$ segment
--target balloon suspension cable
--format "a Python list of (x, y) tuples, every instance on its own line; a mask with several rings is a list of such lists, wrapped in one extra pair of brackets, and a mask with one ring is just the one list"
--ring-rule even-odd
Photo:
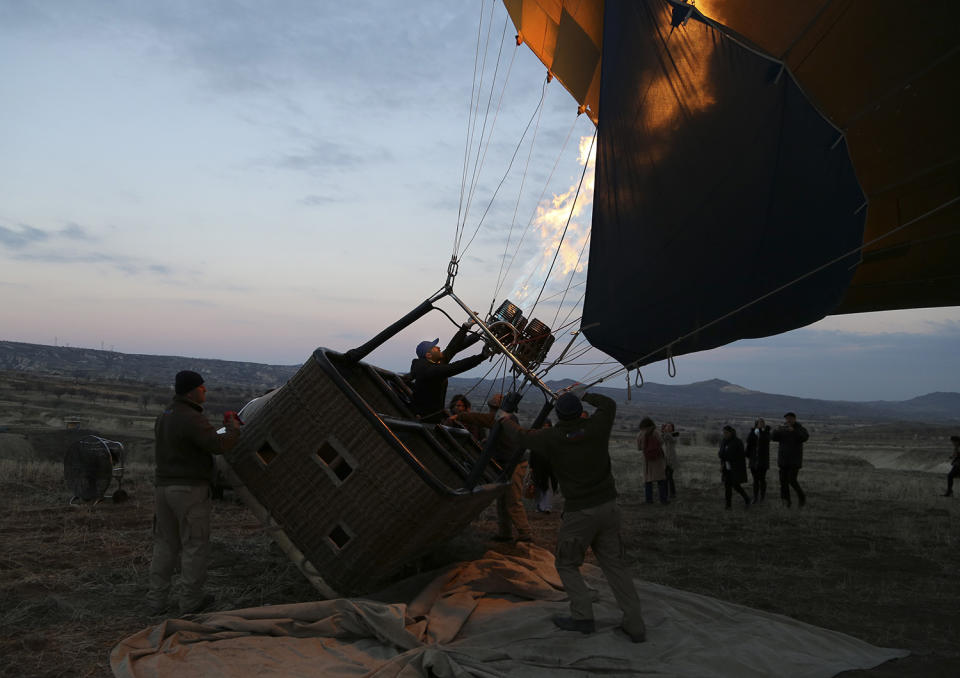
[(667, 362), (668, 376), (671, 378), (675, 378), (677, 372), (673, 354), (672, 353), (672, 344), (667, 347)]
[[(509, 67), (501, 89), (495, 113), (488, 134), (487, 125), (502, 54), (508, 19), (505, 19), (503, 34), (491, 85), (483, 125), (477, 147), (477, 154), (471, 179), (470, 188), (461, 225), (461, 238), (466, 225), (467, 219), (473, 202), (473, 198), (479, 181), (479, 175), (483, 168), (486, 156), (490, 146), (495, 126), (498, 119), (506, 89), (515, 59), (518, 50), (513, 51)], [(489, 203), (480, 221), (477, 228), (478, 230), (490, 208)], [(495, 193), (490, 203), (497, 197)], [(458, 238), (457, 245), (459, 249), (460, 240)]]
[(520, 373), (524, 375), (535, 385), (546, 394), (555, 399), (557, 395), (511, 352), (470, 307), (466, 304), (455, 294), (450, 290), (448, 294), (468, 315), (478, 326), (489, 342), (500, 349), (504, 354), (514, 365)]
[(571, 333), (571, 337), (565, 348), (564, 348), (556, 359), (546, 367), (541, 369), (538, 373), (539, 376), (544, 376), (552, 369), (558, 365), (568, 353), (580, 335), (586, 330), (597, 326), (601, 323), (597, 322), (580, 328), (572, 332)]

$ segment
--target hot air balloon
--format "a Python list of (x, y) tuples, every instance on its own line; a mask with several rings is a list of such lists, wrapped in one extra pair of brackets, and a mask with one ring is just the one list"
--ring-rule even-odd
[(770, 3), (759, 0), (623, 0), (591, 1), (503, 0), (523, 43), (529, 46), (597, 124), (597, 170), (589, 271), (582, 323), (591, 344), (630, 367), (807, 325), (829, 314), (960, 305), (960, 136), (955, 119), (960, 101), (960, 43), (954, 30), (960, 11), (955, 3), (844, 2), (824, 0)]

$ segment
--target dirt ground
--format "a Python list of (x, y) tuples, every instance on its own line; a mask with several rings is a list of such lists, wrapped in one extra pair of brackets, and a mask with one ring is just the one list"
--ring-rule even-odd
[[(942, 477), (933, 474), (875, 469), (861, 459), (821, 450), (810, 452), (801, 479), (810, 497), (804, 510), (780, 506), (776, 478), (772, 477), (767, 501), (750, 509), (725, 511), (714, 449), (682, 446), (678, 499), (667, 506), (644, 504), (642, 475), (629, 439), (614, 444), (613, 453), (624, 516), (624, 540), (637, 577), (782, 614), (853, 635), (877, 645), (908, 648), (914, 655), (862, 674), (872, 676), (960, 676), (960, 589), (957, 521), (960, 516), (960, 501), (941, 497)], [(69, 493), (63, 488), (62, 467), (52, 462), (0, 461), (0, 676), (110, 676), (109, 651), (124, 637), (161, 620), (147, 616), (143, 604), (149, 564), (153, 491), (149, 464), (130, 465), (123, 483), (131, 498), (122, 504), (68, 505)], [(213, 549), (209, 586), (220, 609), (312, 600), (317, 594), (260, 528), (250, 512), (228, 492), (224, 501), (215, 502)], [(397, 576), (407, 576), (482, 554), (488, 548), (512, 549), (487, 541), (495, 531), (494, 512), (490, 508), (463, 534)], [(537, 543), (552, 549), (560, 517), (560, 499), (551, 514), (528, 511)]]

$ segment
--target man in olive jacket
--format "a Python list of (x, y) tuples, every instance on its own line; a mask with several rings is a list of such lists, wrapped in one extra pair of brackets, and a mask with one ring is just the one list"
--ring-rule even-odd
[(621, 514), (616, 502), (616, 491), (608, 448), (617, 406), (612, 399), (598, 394), (584, 394), (583, 401), (597, 408), (592, 417), (580, 418), (583, 410), (580, 398), (570, 391), (557, 398), (556, 409), (559, 421), (556, 427), (534, 430), (523, 429), (509, 418), (501, 418), (503, 430), (517, 441), (517, 445), (543, 455), (551, 464), (565, 500), (555, 559), (556, 568), (570, 600), (571, 617), (557, 616), (552, 621), (560, 628), (588, 634), (595, 631), (592, 604), (593, 598), (579, 570), (588, 547), (592, 549), (623, 613), (622, 630), (635, 642), (645, 641), (645, 626), (641, 613), (641, 604), (634, 585), (630, 568), (624, 558), (620, 532)]
[(781, 499), (786, 506), (791, 506), (790, 487), (794, 489), (797, 495), (799, 507), (805, 506), (806, 496), (798, 482), (798, 475), (802, 466), (803, 454), (803, 443), (808, 440), (809, 435), (805, 428), (797, 421), (795, 413), (789, 412), (784, 415), (784, 424), (775, 429), (771, 436), (771, 440), (778, 442), (778, 461), (780, 481)]
[(158, 616), (167, 610), (172, 575), (179, 558), (181, 567), (182, 587), (179, 606), (181, 614), (198, 612), (210, 606), (214, 596), (204, 594), (209, 548), (211, 503), (210, 484), (214, 470), (213, 455), (224, 453), (234, 446), (239, 436), (240, 422), (234, 418), (227, 421), (227, 433), (219, 436), (204, 414), (202, 404), (206, 398), (206, 387), (200, 374), (190, 371), (180, 371), (175, 378), (175, 397), (155, 422), (156, 506), (154, 521), (154, 541), (147, 601), (150, 613)]

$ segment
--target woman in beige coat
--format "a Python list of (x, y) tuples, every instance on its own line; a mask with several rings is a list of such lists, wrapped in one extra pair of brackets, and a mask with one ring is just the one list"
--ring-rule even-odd
[(645, 499), (648, 504), (653, 504), (653, 485), (655, 481), (658, 488), (659, 499), (662, 504), (668, 504), (666, 474), (666, 459), (664, 453), (661, 434), (657, 431), (654, 423), (649, 417), (645, 417), (640, 424), (640, 431), (637, 438), (637, 448), (642, 452), (644, 460)]

